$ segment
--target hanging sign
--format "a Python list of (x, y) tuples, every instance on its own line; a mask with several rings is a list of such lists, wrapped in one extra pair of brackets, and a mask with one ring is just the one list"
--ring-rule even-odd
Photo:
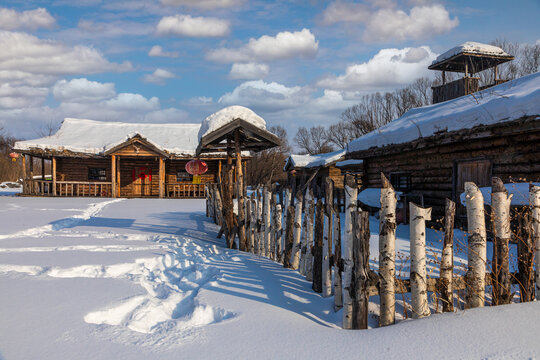
[(186, 164), (185, 168), (188, 173), (192, 175), (201, 175), (207, 172), (208, 170), (208, 166), (206, 162), (196, 159), (190, 161)]
[(199, 175), (194, 175), (193, 178), (193, 184), (201, 184), (201, 176)]

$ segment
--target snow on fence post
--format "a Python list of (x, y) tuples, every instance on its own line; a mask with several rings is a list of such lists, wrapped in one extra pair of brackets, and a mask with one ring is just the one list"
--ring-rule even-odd
[(529, 186), (529, 204), (531, 212), (532, 228), (532, 237), (535, 250), (535, 254), (534, 254), (536, 273), (535, 271), (536, 293), (536, 298), (539, 299), (540, 297), (540, 186), (536, 186), (531, 184)]
[(313, 283), (312, 287), (315, 292), (322, 293), (322, 267), (323, 245), (324, 211), (322, 201), (323, 200), (319, 199), (316, 204), (315, 227), (313, 254), (314, 259), (313, 262)]
[(302, 190), (298, 190), (295, 197), (295, 208), (294, 219), (293, 240), (291, 252), (291, 256), (290, 261), (292, 269), (298, 269), (299, 265), (300, 247), (300, 243), (302, 214), (303, 197)]
[(453, 301), (453, 239), (454, 223), (456, 203), (447, 198), (445, 204), (444, 233), (444, 240), (440, 268), (440, 290), (443, 312), (454, 312)]
[(344, 329), (368, 329), (368, 323), (369, 287), (369, 243), (370, 239), (369, 220), (369, 213), (355, 210), (351, 213), (353, 233), (353, 268), (354, 274), (352, 275), (354, 279), (352, 283), (354, 287), (350, 287), (352, 302), (352, 312), (346, 315), (351, 318), (344, 318), (343, 325)]
[(351, 284), (353, 269), (353, 238), (354, 238), (352, 217), (356, 212), (357, 208), (358, 188), (353, 176), (347, 174), (344, 179), (345, 201), (345, 223), (344, 236), (345, 234), (343, 265), (344, 269), (343, 280), (343, 329), (352, 329), (352, 324), (353, 304), (351, 296), (352, 289)]
[(509, 242), (511, 238), (510, 217), (510, 208), (512, 195), (509, 196), (507, 191), (501, 179), (493, 176), (492, 181), (491, 207), (492, 211), (491, 217), (493, 225), (492, 227), (494, 235), (493, 244), (492, 271), (492, 302), (494, 305), (509, 304), (511, 300), (511, 283), (509, 269)]
[(314, 230), (313, 226), (315, 205), (313, 190), (310, 188), (308, 191), (309, 200), (307, 202), (306, 227), (305, 225), (306, 243), (305, 268), (306, 281), (313, 281), (313, 254), (312, 250), (313, 246), (313, 238)]
[(322, 297), (329, 297), (332, 292), (332, 270), (330, 260), (330, 256), (332, 252), (333, 224), (333, 181), (328, 176), (325, 180), (325, 198), (324, 221), (323, 248), (323, 266), (322, 270), (323, 274), (322, 285)]
[(422, 208), (411, 202), (410, 203), (410, 233), (411, 255), (411, 270), (410, 275), (411, 291), (412, 315), (415, 319), (430, 316), (430, 310), (428, 304), (427, 292), (426, 261), (426, 234), (425, 221), (431, 219), (431, 208)]
[(279, 262), (280, 260), (281, 248), (281, 241), (282, 225), (281, 221), (282, 217), (282, 208), (281, 204), (276, 204), (275, 208), (274, 217), (274, 226), (275, 230), (274, 235), (274, 249), (273, 247), (274, 257), (275, 261)]
[(466, 275), (467, 285), (467, 306), (470, 308), (483, 307), (485, 298), (486, 251), (486, 233), (485, 222), (484, 199), (482, 194), (478, 187), (473, 182), (466, 182), (465, 187), (467, 212), (468, 230), (468, 270)]
[(334, 216), (335, 214), (334, 223), (334, 253), (332, 262), (334, 267), (334, 310), (337, 311), (343, 307), (342, 280), (343, 263), (341, 257), (341, 226), (340, 217), (339, 206), (334, 208)]
[(262, 241), (263, 248), (262, 252), (263, 256), (269, 257), (270, 247), (270, 241), (271, 219), (271, 208), (270, 204), (271, 194), (268, 185), (264, 185), (264, 208), (263, 213), (264, 219), (263, 217), (264, 225), (264, 241)]
[(380, 295), (380, 311), (379, 326), (386, 326), (395, 323), (395, 242), (396, 220), (396, 210), (397, 198), (394, 190), (388, 179), (381, 172), (381, 184), (382, 182), (379, 234), (379, 265)]

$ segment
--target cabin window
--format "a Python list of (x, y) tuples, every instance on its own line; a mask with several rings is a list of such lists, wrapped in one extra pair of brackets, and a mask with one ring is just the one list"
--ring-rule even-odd
[(91, 180), (106, 181), (106, 169), (104, 168), (89, 168), (88, 171), (88, 179)]
[(464, 186), (465, 182), (474, 182), (479, 187), (483, 187), (490, 186), (491, 182), (491, 160), (469, 160), (467, 161), (461, 161), (456, 163), (456, 175), (455, 179), (456, 183), (456, 195), (459, 196), (464, 190)]
[(192, 182), (193, 178), (193, 176), (186, 171), (178, 171), (177, 174), (177, 182)]
[(406, 192), (411, 190), (411, 178), (410, 174), (406, 173), (393, 173), (391, 174), (390, 175), (390, 181), (395, 190)]

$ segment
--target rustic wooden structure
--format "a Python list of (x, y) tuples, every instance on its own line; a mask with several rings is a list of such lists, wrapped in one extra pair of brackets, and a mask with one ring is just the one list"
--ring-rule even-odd
[[(198, 177), (190, 175), (186, 170), (185, 165), (195, 157), (197, 134), (200, 124), (136, 124), (105, 122), (75, 119), (66, 119), (56, 135), (40, 139), (17, 142), (14, 147), (14, 151), (23, 154), (23, 159), (28, 158), (29, 171), (25, 171), (23, 195), (60, 196), (130, 197), (191, 198), (204, 198), (204, 184), (217, 182), (221, 168), (221, 162), (225, 160), (225, 154), (221, 153), (206, 154), (199, 158), (208, 164), (208, 171)], [(35, 158), (50, 161), (53, 175), (49, 178), (34, 176), (32, 166)], [(171, 142), (182, 143), (181, 150)]]
[[(434, 104), (477, 92), (477, 91), (506, 82), (498, 77), (497, 65), (513, 60), (513, 56), (506, 53), (500, 48), (490, 45), (469, 42), (454, 48), (439, 56), (428, 68), (432, 70), (442, 71), (442, 85), (432, 87)], [(481, 87), (479, 83), (481, 78), (472, 75), (490, 68), (494, 68), (494, 76), (493, 83)], [(446, 83), (446, 71), (463, 73), (464, 77), (451, 82)]]

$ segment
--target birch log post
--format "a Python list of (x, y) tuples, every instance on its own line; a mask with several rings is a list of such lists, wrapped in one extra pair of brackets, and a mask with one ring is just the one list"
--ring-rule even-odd
[(259, 256), (261, 255), (261, 242), (262, 234), (261, 236), (262, 226), (262, 215), (263, 203), (261, 195), (261, 190), (257, 189), (256, 213), (256, 220), (255, 243), (255, 254)]
[(293, 242), (294, 222), (294, 206), (290, 205), (287, 208), (286, 220), (285, 225), (285, 246), (283, 266), (287, 268), (291, 268), (291, 262), (290, 262), (292, 251)]
[(249, 247), (251, 253), (255, 253), (255, 239), (256, 235), (257, 217), (257, 204), (255, 196), (255, 192), (252, 192), (250, 198), (250, 225), (249, 223), (250, 231)]
[(425, 220), (431, 220), (431, 208), (422, 208), (411, 202), (410, 205), (410, 233), (411, 255), (411, 271), (410, 275), (411, 287), (411, 296), (412, 314), (413, 318), (420, 318), (430, 316), (430, 310), (428, 305), (427, 290), (426, 257), (426, 239)]
[(533, 267), (534, 247), (532, 239), (532, 225), (531, 212), (529, 208), (524, 208), (519, 215), (519, 228), (517, 237), (518, 247), (518, 276), (520, 291), (521, 302), (528, 302), (534, 300), (534, 278)]
[(315, 227), (313, 254), (314, 259), (313, 264), (313, 285), (312, 287), (315, 292), (322, 293), (322, 274), (323, 240), (324, 216), (324, 211), (323, 207), (322, 200), (319, 199), (316, 204)]
[[(222, 229), (226, 228), (226, 225), (223, 214), (223, 206), (222, 202), (221, 193), (218, 186), (215, 190), (216, 209), (217, 217), (218, 221), (217, 222), (222, 228)], [(218, 236), (219, 239), (222, 236)]]
[(269, 237), (270, 246), (269, 247), (270, 258), (276, 262), (276, 253), (275, 249), (276, 245), (275, 238), (277, 224), (275, 220), (276, 209), (277, 203), (277, 188), (276, 184), (273, 184), (271, 190), (271, 229)]
[[(290, 189), (286, 186), (284, 193), (283, 206), (282, 210), (283, 214), (282, 224), (286, 224), (287, 218), (287, 210), (289, 205), (291, 201), (291, 193)], [(278, 262), (285, 263), (285, 254), (284, 256), (286, 249), (286, 226), (282, 231), (281, 243), (280, 248), (281, 246), (280, 261)]]
[(486, 233), (485, 222), (484, 201), (482, 193), (476, 185), (471, 182), (466, 182), (465, 187), (467, 212), (468, 230), (468, 270), (466, 275), (467, 281), (467, 308), (483, 307), (485, 298), (485, 282), (486, 260)]
[(329, 250), (330, 245), (331, 241), (332, 231), (332, 211), (328, 212), (328, 208), (326, 208), (324, 212), (324, 230), (323, 237), (322, 260), (322, 296), (327, 297), (331, 296), (332, 290), (331, 286), (332, 284), (331, 274), (330, 257), (331, 252)]
[(443, 308), (443, 312), (454, 312), (453, 301), (453, 243), (454, 223), (456, 204), (449, 199), (446, 199), (445, 207), (444, 228), (444, 236), (443, 249), (441, 259), (440, 272), (441, 286), (439, 290)]
[(270, 202), (271, 198), (271, 194), (268, 186), (264, 186), (264, 208), (263, 212), (264, 218), (263, 217), (264, 225), (264, 240), (262, 243), (264, 247), (262, 252), (263, 256), (270, 257), (270, 241), (271, 219), (271, 206)]
[(343, 307), (342, 280), (342, 276), (343, 266), (341, 254), (341, 223), (340, 219), (339, 206), (334, 208), (334, 235), (334, 253), (333, 257), (334, 275), (334, 310), (337, 311)]
[(274, 236), (274, 250), (273, 248), (274, 255), (274, 259), (279, 262), (279, 260), (281, 252), (281, 241), (282, 225), (281, 220), (282, 222), (282, 208), (281, 204), (276, 204), (274, 216), (274, 225), (275, 229)]
[(310, 188), (308, 192), (307, 211), (305, 232), (306, 234), (306, 252), (305, 269), (306, 281), (313, 281), (313, 237), (314, 233), (313, 222), (314, 217), (315, 205), (313, 193), (313, 190)]
[(492, 187), (491, 200), (493, 231), (494, 235), (493, 242), (492, 273), (492, 299), (493, 305), (509, 304), (511, 300), (511, 282), (509, 268), (509, 242), (511, 238), (510, 217), (510, 208), (512, 195), (508, 196), (508, 192), (500, 178), (492, 177)]
[(290, 262), (292, 269), (298, 269), (299, 265), (300, 258), (300, 239), (302, 227), (301, 228), (303, 197), (302, 190), (298, 190), (296, 194), (295, 199), (294, 227), (293, 232), (293, 239)]
[(379, 260), (380, 298), (380, 311), (379, 326), (386, 326), (395, 323), (395, 242), (396, 220), (396, 210), (397, 198), (394, 189), (386, 177), (381, 172), (381, 184), (382, 182), (379, 234)]
[[(353, 232), (353, 267), (354, 271), (352, 285), (353, 283), (353, 292), (351, 296), (353, 302), (350, 323), (351, 327), (345, 329), (368, 329), (369, 285), (369, 243), (370, 239), (369, 220), (369, 214), (366, 212), (359, 212), (355, 210), (351, 215)], [(346, 323), (344, 317), (344, 329)]]
[(537, 186), (530, 184), (529, 189), (529, 205), (531, 210), (532, 230), (532, 234), (535, 251), (534, 260), (535, 258), (535, 266), (536, 298), (540, 300), (540, 186)]
[(353, 310), (352, 293), (352, 288), (351, 283), (353, 271), (353, 238), (354, 238), (352, 217), (356, 212), (357, 206), (358, 190), (356, 182), (354, 180), (353, 176), (347, 174), (344, 181), (345, 199), (345, 218), (343, 263), (344, 270), (343, 277), (343, 329), (352, 329)]
[(307, 210), (308, 212), (307, 206), (309, 199), (309, 192), (306, 192), (304, 199), (303, 213), (302, 226), (301, 239), (300, 248), (300, 252), (299, 273), (305, 276), (306, 265), (307, 239), (306, 222), (307, 224)]

